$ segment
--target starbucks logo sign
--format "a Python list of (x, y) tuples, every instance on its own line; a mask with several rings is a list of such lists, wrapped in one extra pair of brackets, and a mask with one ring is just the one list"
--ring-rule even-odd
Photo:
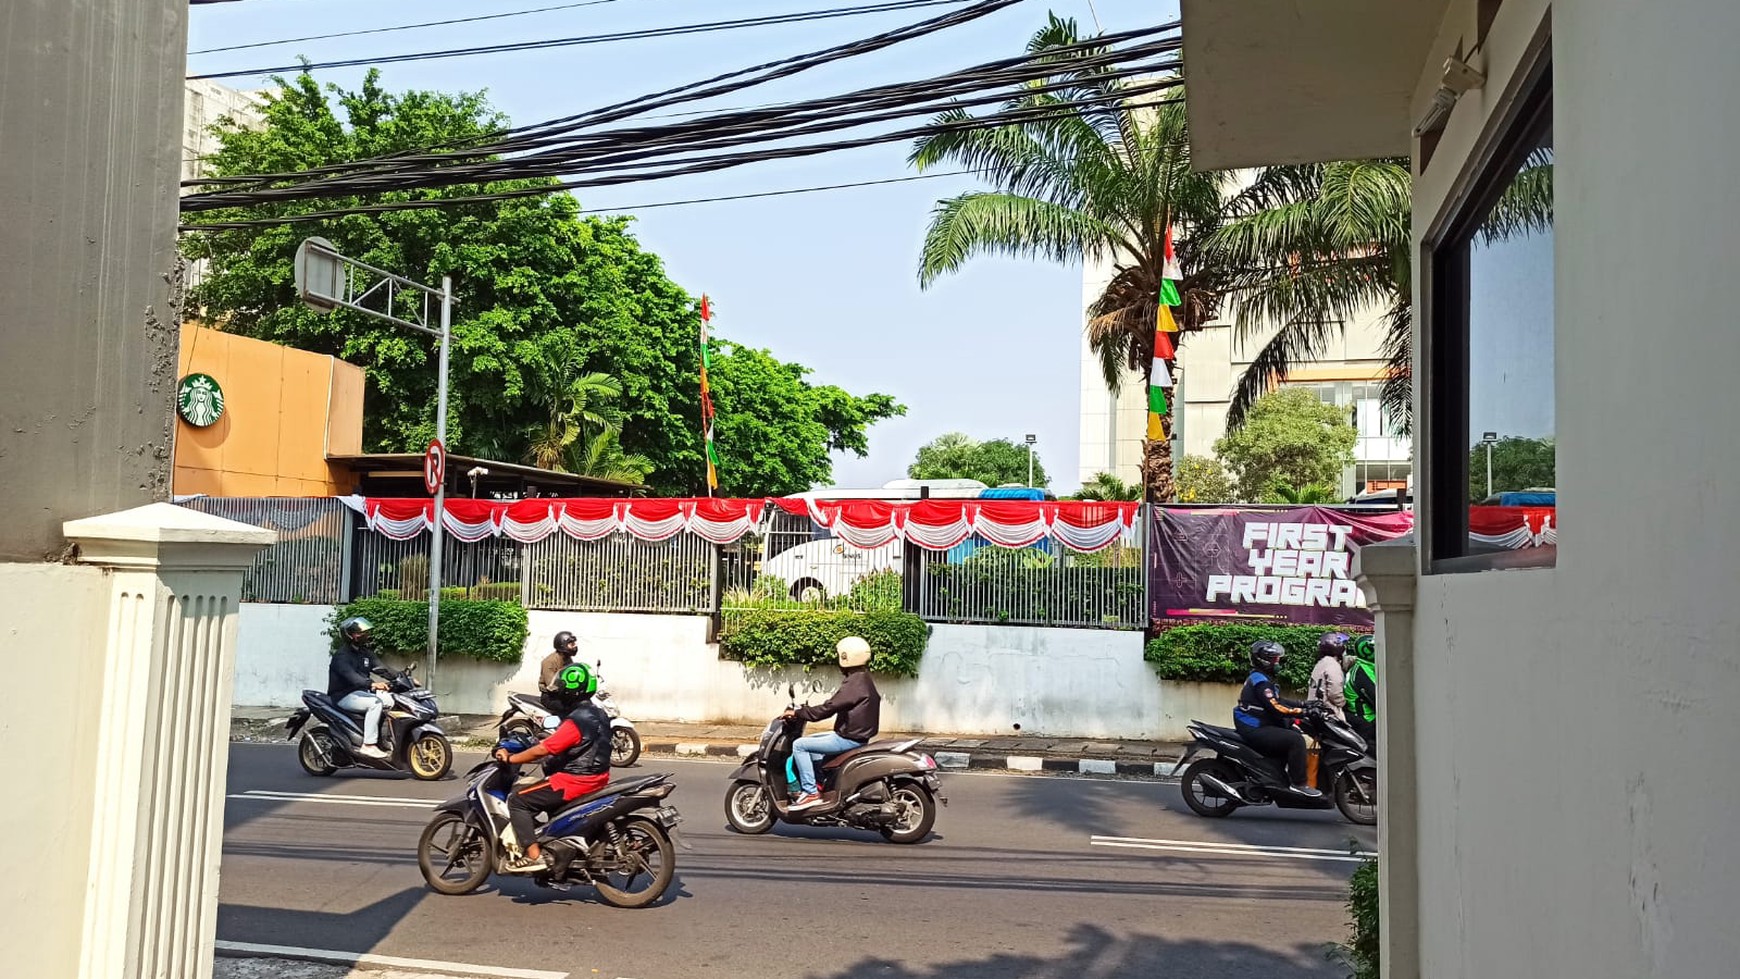
[(224, 395), (216, 380), (207, 374), (195, 373), (184, 377), (179, 384), (177, 400), (178, 414), (194, 427), (206, 427), (212, 425), (222, 416), (224, 409)]

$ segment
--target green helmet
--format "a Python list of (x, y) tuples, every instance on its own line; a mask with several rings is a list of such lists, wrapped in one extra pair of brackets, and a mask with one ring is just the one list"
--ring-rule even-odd
[(557, 674), (552, 683), (551, 688), (554, 692), (576, 698), (591, 696), (598, 690), (598, 680), (587, 665), (577, 662), (564, 667)]

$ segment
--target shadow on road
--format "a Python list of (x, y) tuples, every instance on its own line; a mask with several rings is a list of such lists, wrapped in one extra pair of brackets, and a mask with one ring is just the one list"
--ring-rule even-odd
[(1174, 940), (1148, 935), (1121, 937), (1096, 926), (1080, 925), (1071, 932), (1067, 945), (1052, 957), (1016, 954), (999, 954), (914, 969), (896, 960), (868, 957), (842, 971), (823, 973), (805, 972), (805, 979), (1085, 979), (1112, 979), (1116, 977), (1143, 977), (1147, 979), (1275, 979), (1279, 977), (1344, 977), (1348, 971), (1332, 960), (1328, 946), (1299, 945), (1290, 953), (1232, 941)]
[(430, 892), (419, 886), (402, 890), (361, 908), (349, 908), (339, 899), (334, 911), (308, 911), (223, 903), (218, 908), (218, 937), (226, 940), (295, 945), (362, 953), (373, 951)]

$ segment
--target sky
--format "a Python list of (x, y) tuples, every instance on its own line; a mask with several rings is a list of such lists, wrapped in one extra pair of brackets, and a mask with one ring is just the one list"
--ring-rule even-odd
[[(1077, 486), (1081, 267), (990, 258), (975, 259), (963, 272), (921, 291), (915, 276), (923, 232), (936, 201), (976, 187), (970, 177), (948, 177), (877, 187), (636, 211), (638, 204), (908, 176), (907, 145), (894, 144), (717, 173), (578, 192), (582, 206), (636, 214), (635, 234), (684, 289), (713, 299), (715, 334), (812, 367), (812, 380), (858, 393), (888, 392), (908, 407), (908, 414), (871, 429), (868, 457), (836, 456), (834, 485), (868, 488), (902, 476), (920, 445), (951, 430), (982, 438), (1038, 436), (1038, 453), (1060, 493)], [(382, 84), (391, 90), (485, 91), (517, 125), (541, 121), (930, 18), (952, 8), (938, 7), (789, 25), (384, 66)], [(191, 73), (282, 66), (302, 56), (321, 61), (629, 30), (849, 6), (812, 0), (610, 0), (592, 6), (451, 26), (189, 56)], [(1050, 11), (1111, 32), (1175, 20), (1177, 0), (1029, 0), (962, 27), (691, 108), (731, 107), (840, 93), (870, 85), (915, 79), (1017, 54)], [(191, 7), (189, 51), (557, 5), (555, 0), (243, 0)], [(365, 68), (319, 71), (322, 80), (354, 88)], [(269, 84), (257, 75), (219, 80), (244, 90)]]

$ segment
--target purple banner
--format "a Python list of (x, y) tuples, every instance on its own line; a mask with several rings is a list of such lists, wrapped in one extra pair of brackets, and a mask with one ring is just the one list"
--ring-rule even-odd
[(1364, 544), (1395, 538), (1412, 530), (1412, 512), (1352, 512), (1312, 506), (1276, 510), (1229, 508), (1151, 508), (1148, 580), (1151, 619), (1242, 617), (1300, 624), (1372, 626), (1373, 618), (1351, 574), (1353, 557)]

